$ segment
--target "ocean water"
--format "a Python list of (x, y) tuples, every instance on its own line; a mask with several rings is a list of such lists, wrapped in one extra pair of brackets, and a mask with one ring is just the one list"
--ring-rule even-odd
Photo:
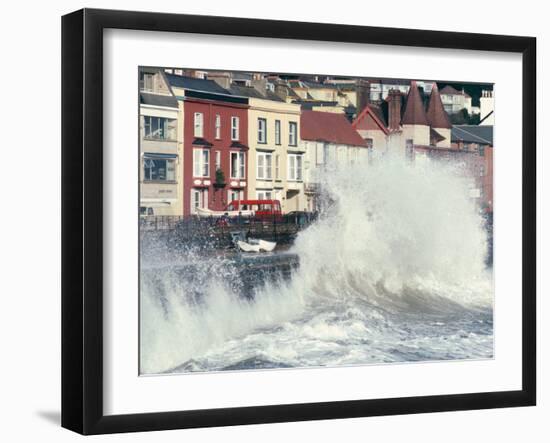
[(493, 358), (493, 291), (492, 270), (486, 267), (487, 237), (479, 210), (469, 195), (470, 182), (462, 177), (456, 166), (426, 162), (412, 165), (398, 158), (384, 158), (365, 169), (364, 165), (328, 170), (317, 178), (323, 185), (327, 208), (316, 222), (300, 233), (290, 251), (282, 252), (299, 258), (300, 265), (292, 274), (259, 281), (254, 287), (242, 286), (239, 264), (227, 256), (210, 256), (195, 247), (180, 251), (178, 257), (142, 249), (140, 292), (140, 370), (144, 374), (299, 367), (309, 367)]

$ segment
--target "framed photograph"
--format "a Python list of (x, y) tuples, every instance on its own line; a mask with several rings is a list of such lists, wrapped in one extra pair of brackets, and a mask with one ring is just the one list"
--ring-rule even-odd
[(84, 9), (63, 17), (62, 26), (62, 257), (62, 426), (83, 434), (94, 434), (523, 406), (536, 404), (536, 208), (536, 104), (535, 38), (233, 18)]

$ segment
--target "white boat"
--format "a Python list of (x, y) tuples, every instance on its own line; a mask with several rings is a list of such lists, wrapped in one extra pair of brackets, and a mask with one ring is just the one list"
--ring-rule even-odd
[(196, 208), (196, 213), (199, 217), (204, 218), (208, 218), (212, 217), (215, 218), (219, 218), (223, 216), (234, 217), (241, 216), (246, 217), (250, 217), (254, 215), (254, 211), (249, 210), (233, 211), (216, 211), (206, 208)]
[(271, 242), (260, 239), (253, 243), (246, 242), (241, 240), (237, 241), (237, 244), (240, 249), (245, 252), (272, 252), (275, 248), (277, 244), (276, 242)]

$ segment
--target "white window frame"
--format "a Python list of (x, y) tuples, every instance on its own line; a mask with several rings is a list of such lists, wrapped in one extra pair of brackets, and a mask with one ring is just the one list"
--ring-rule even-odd
[[(244, 179), (246, 175), (246, 166), (245, 168), (246, 160), (245, 153), (241, 151), (230, 151), (230, 175), (231, 179)], [(233, 158), (236, 157), (238, 162), (238, 173), (235, 177), (233, 174)]]
[(293, 146), (293, 147), (297, 146), (298, 142), (298, 127), (297, 122), (289, 122), (289, 146)]
[[(143, 177), (145, 182), (161, 182), (176, 183), (176, 178), (177, 158), (158, 158), (145, 156), (143, 162)], [(148, 166), (154, 164), (154, 161), (165, 161), (165, 179), (158, 178), (154, 179), (151, 177), (152, 173), (152, 166)], [(169, 174), (169, 168), (172, 172), (173, 176), (172, 178), (168, 178)]]
[[(264, 180), (272, 180), (273, 175), (272, 173), (273, 161), (272, 163), (273, 157), (272, 153), (264, 152), (257, 152), (256, 163), (256, 175), (257, 179)], [(263, 160), (260, 162), (260, 158)], [(259, 166), (261, 162), (261, 167)], [(259, 172), (262, 171), (262, 174)]]
[(194, 112), (194, 136), (200, 138), (204, 137), (204, 118), (203, 113), (198, 112)]
[(239, 135), (240, 129), (239, 127), (240, 121), (239, 117), (235, 116), (232, 116), (231, 119), (231, 140), (236, 141), (240, 140), (240, 133)]
[[(265, 144), (267, 143), (267, 119), (263, 118), (258, 118), (257, 123), (257, 139), (258, 143)], [(263, 129), (262, 127), (263, 124)]]
[[(228, 204), (235, 200), (244, 200), (244, 192), (243, 190), (235, 189), (229, 189), (228, 192), (228, 197), (227, 202)], [(237, 194), (237, 198), (234, 198), (234, 194)]]
[[(193, 148), (193, 177), (200, 178), (210, 177), (210, 152), (208, 149), (200, 148)], [(205, 152), (207, 154), (205, 162)]]
[(220, 114), (216, 114), (215, 119), (215, 139), (219, 140), (220, 138), (221, 140), (221, 116)]
[(271, 190), (258, 190), (256, 193), (257, 200), (272, 200), (273, 198), (273, 191)]
[(275, 145), (281, 145), (281, 120), (277, 120), (279, 119), (275, 120)]
[(303, 154), (288, 154), (288, 172), (287, 179), (288, 181), (299, 182), (303, 181)]
[(221, 169), (221, 152), (220, 150), (216, 150), (215, 153), (215, 168), (216, 170)]
[[(192, 188), (190, 198), (190, 214), (196, 214), (196, 208), (208, 208), (208, 189)], [(196, 197), (197, 197), (198, 195), (198, 201)]]
[(277, 154), (275, 156), (275, 179), (278, 180), (280, 179), (280, 156), (281, 155)]

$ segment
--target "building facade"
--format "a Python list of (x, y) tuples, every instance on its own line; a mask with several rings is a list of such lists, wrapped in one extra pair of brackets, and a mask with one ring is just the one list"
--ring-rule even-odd
[(440, 93), (443, 104), (445, 109), (447, 113), (452, 114), (458, 113), (463, 109), (467, 110), (468, 114), (472, 114), (472, 100), (469, 94), (467, 94), (464, 90), (460, 91), (449, 85), (443, 87)]
[(223, 210), (231, 201), (248, 198), (248, 102), (246, 98), (233, 96), (226, 90), (213, 81), (173, 75), (167, 75), (171, 87), (182, 108), (183, 148), (183, 193), (184, 197), (183, 216), (194, 215), (197, 208), (206, 208), (214, 210)]
[(286, 213), (305, 209), (305, 203), (303, 177), (303, 149), (300, 143), (300, 106), (295, 104), (261, 98), (250, 97), (248, 115), (248, 140), (250, 149), (248, 159), (248, 186), (250, 198), (261, 199), (275, 199), (281, 202), (282, 211)]
[(183, 206), (182, 181), (182, 172), (181, 134), (178, 128), (180, 114), (177, 101), (174, 96), (162, 71), (152, 68), (140, 68), (139, 112), (140, 150), (140, 215), (145, 216), (157, 215), (162, 216), (172, 216), (181, 215)]
[(359, 163), (366, 165), (370, 154), (372, 154), (372, 146), (367, 146), (367, 144), (343, 114), (330, 113), (314, 111), (302, 111), (301, 118), (301, 135), (304, 152), (304, 187), (306, 199), (306, 210), (311, 212), (319, 209), (319, 202), (318, 198), (322, 179), (322, 175), (325, 171)]

